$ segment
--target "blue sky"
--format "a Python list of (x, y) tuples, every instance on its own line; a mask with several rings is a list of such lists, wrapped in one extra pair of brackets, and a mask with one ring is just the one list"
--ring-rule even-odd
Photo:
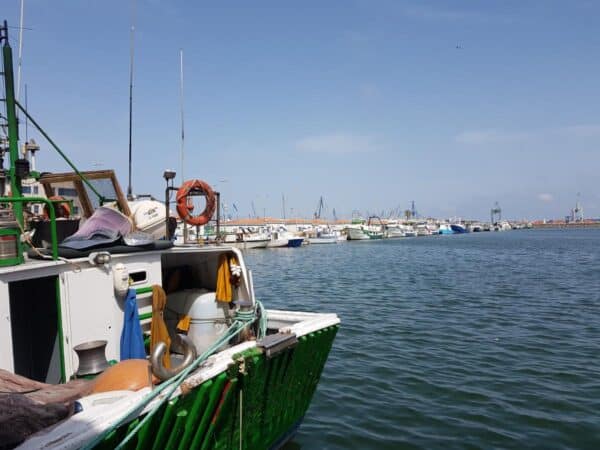
[[(287, 214), (310, 216), (320, 197), (341, 216), (409, 207), (411, 199), (424, 216), (486, 218), (493, 203), (498, 200), (507, 218), (549, 218), (567, 215), (579, 192), (586, 216), (600, 217), (600, 194), (597, 181), (600, 164), (600, 64), (599, 3), (590, 1), (306, 1), (204, 2), (196, 1), (136, 0), (134, 116), (134, 191), (163, 197), (163, 168), (180, 169), (179, 48), (184, 50), (186, 147), (185, 178), (203, 178), (221, 190), (226, 204), (236, 203), (240, 216), (248, 216), (253, 201), (258, 214), (281, 215), (281, 196), (285, 194)], [(129, 33), (132, 9), (128, 1), (26, 0), (23, 52), (23, 82), (28, 84), (29, 110), (82, 169), (115, 168), (125, 191), (127, 184)], [(37, 161), (50, 171), (66, 169), (44, 144)], [(2, 16), (17, 27), (20, 0), (3, 0)], [(19, 34), (13, 28), (12, 43), (16, 54)]]

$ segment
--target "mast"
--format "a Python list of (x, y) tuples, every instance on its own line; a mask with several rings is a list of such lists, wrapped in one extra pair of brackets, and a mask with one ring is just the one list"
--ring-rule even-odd
[(181, 185), (184, 181), (184, 141), (185, 137), (184, 130), (184, 87), (183, 64), (183, 49), (180, 49), (180, 103), (181, 125), (181, 162), (181, 169), (180, 173), (181, 179)]
[(127, 196), (128, 200), (133, 200), (132, 187), (132, 121), (133, 99), (133, 88), (134, 66), (134, 43), (135, 21), (135, 0), (132, 0), (132, 18), (130, 32), (130, 68), (129, 91), (129, 144), (128, 148), (129, 152), (128, 159), (128, 181)]
[(22, 62), (23, 33), (24, 27), (24, 4), (25, 0), (21, 0), (20, 15), (19, 38), (18, 60), (17, 69), (16, 99), (19, 100), (20, 98), (21, 72)]
[[(8, 36), (8, 28), (7, 21), (4, 21), (4, 25), (0, 30), (0, 42), (3, 42), (2, 52), (5, 87), (6, 116), (8, 124), (8, 139), (10, 159), (10, 163), (9, 174), (12, 197), (21, 197), (21, 188), (16, 175), (16, 162), (19, 157), (18, 150), (18, 143), (19, 137), (16, 110), (12, 56), (12, 50), (9, 43)], [(23, 226), (22, 204), (16, 201), (13, 206), (15, 217)]]

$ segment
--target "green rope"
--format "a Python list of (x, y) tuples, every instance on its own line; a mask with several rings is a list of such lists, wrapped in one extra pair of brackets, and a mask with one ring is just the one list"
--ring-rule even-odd
[(115, 449), (122, 449), (153, 416), (181, 384), (190, 373), (194, 370), (220, 347), (238, 334), (248, 325), (257, 319), (254, 312), (246, 313), (237, 312), (236, 319), (224, 335), (219, 338), (208, 350), (201, 355), (189, 366), (172, 379), (165, 382), (151, 392), (118, 420), (117, 425), (106, 430), (83, 448), (90, 449), (94, 447), (103, 440), (115, 429), (122, 425), (128, 417), (135, 413), (138, 413), (160, 394), (165, 394), (164, 396), (154, 408), (132, 429)]
[(257, 314), (259, 317), (259, 326), (258, 339), (265, 337), (267, 333), (267, 317), (266, 310), (263, 305), (260, 301), (256, 300)]

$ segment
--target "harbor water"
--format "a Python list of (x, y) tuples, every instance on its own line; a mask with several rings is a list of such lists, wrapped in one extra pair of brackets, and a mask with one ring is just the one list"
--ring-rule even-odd
[(336, 312), (343, 322), (311, 406), (301, 428), (285, 449), (519, 448), (600, 448), (600, 229), (585, 230), (529, 230), (307, 246), (299, 249), (255, 250), (246, 252), (248, 265), (252, 267), (258, 298), (270, 308)]

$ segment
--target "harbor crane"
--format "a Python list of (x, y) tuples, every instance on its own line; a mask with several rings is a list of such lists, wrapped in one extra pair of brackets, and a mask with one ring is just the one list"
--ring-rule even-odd
[(324, 200), (323, 202), (323, 197), (321, 196), (317, 207), (317, 211), (315, 211), (314, 216), (315, 219), (321, 219), (321, 215), (322, 213), (325, 209)]
[(571, 210), (571, 221), (576, 222), (583, 222), (584, 218), (583, 212), (583, 208), (580, 203), (580, 193), (577, 193), (577, 198), (575, 207)]

